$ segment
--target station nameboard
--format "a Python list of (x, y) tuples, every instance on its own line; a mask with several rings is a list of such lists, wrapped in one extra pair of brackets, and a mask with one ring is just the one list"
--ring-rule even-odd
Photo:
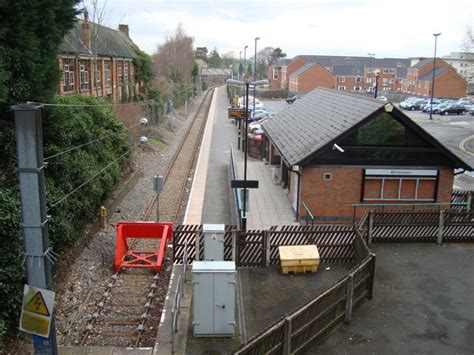
[(228, 111), (228, 118), (245, 119), (245, 109), (235, 108), (229, 108)]

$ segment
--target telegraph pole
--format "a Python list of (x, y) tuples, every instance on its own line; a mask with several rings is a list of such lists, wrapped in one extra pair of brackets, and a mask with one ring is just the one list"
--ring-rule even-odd
[[(41, 110), (41, 106), (30, 104), (23, 104), (11, 107), (15, 112), (16, 140), (22, 211), (22, 222), (21, 226), (25, 243), (25, 257), (28, 285), (44, 289), (52, 290), (51, 263), (48, 256), (52, 252), (49, 247), (48, 222), (46, 203), (43, 146), (43, 140)], [(34, 346), (35, 354), (57, 354), (57, 346), (55, 325), (53, 313), (49, 338), (34, 336)]]

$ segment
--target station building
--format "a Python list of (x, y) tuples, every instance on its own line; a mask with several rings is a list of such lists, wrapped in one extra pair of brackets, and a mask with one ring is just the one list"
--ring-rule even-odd
[(289, 189), (289, 197), (297, 219), (302, 219), (309, 211), (319, 223), (349, 223), (361, 216), (375, 205), (402, 205), (398, 208), (449, 208), (455, 168), (474, 169), (469, 164), (441, 143), (389, 102), (383, 102), (363, 96), (327, 89), (317, 88), (263, 124), (267, 142), (266, 152), (273, 171), (277, 175), (274, 181), (281, 181), (282, 187)]

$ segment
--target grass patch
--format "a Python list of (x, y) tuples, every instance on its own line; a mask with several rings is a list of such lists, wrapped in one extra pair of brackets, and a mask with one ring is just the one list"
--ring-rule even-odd
[(166, 144), (158, 139), (154, 138), (149, 138), (148, 141), (149, 144), (155, 148), (158, 148), (160, 150), (164, 150), (167, 146)]

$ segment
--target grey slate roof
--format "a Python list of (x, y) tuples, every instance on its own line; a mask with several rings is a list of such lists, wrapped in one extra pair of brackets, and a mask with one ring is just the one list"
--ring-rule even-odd
[(308, 62), (310, 63), (307, 63), (292, 73), (291, 72), (290, 77), (297, 76), (298, 76), (306, 71), (312, 67), (318, 64), (319, 63)]
[[(96, 45), (92, 39), (91, 41), (92, 47), (97, 46), (97, 54), (101, 56), (128, 58), (135, 58), (134, 44), (130, 38), (125, 33), (103, 26), (90, 22), (89, 21), (89, 26), (91, 34), (91, 39), (94, 37), (94, 33), (98, 33)], [(66, 34), (60, 47), (60, 53), (70, 53), (77, 54), (90, 55), (93, 53), (81, 42), (82, 20), (78, 20), (73, 29)]]
[(410, 59), (400, 58), (375, 58), (355, 56), (339, 56), (317, 55), (300, 55), (296, 56), (303, 59), (308, 62), (319, 63), (327, 68), (331, 68), (337, 66), (350, 66), (367, 67), (372, 66), (372, 68), (387, 68), (408, 67), (410, 66)]
[[(442, 67), (440, 68), (436, 68), (435, 71), (435, 78), (436, 78), (440, 75), (450, 69), (448, 68), (450, 67)], [(433, 76), (433, 71), (430, 71), (430, 72), (422, 77), (418, 78), (418, 80), (424, 81), (428, 81), (432, 80)]]
[(420, 61), (411, 67), (414, 68), (420, 68), (433, 61), (433, 59), (427, 58), (428, 59), (424, 59)]
[(317, 88), (306, 95), (278, 114), (271, 120), (266, 121), (263, 126), (266, 133), (278, 149), (286, 161), (291, 165), (297, 164), (367, 117), (386, 103), (370, 98), (348, 94), (326, 89)]
[(333, 73), (338, 76), (364, 76), (365, 72), (365, 70), (364, 66), (360, 66), (340, 65), (335, 65), (333, 69)]
[[(348, 131), (355, 125), (368, 117), (387, 103), (372, 98), (323, 88), (317, 88), (292, 104), (262, 125), (265, 132), (289, 165), (294, 165), (298, 164)], [(393, 109), (397, 115), (402, 117), (418, 130), (420, 135), (437, 146), (440, 152), (444, 152), (451, 160), (470, 170), (474, 168), (471, 161), (460, 155), (448, 145), (443, 144), (401, 111), (394, 107)]]
[(201, 68), (201, 75), (223, 76), (231, 76), (232, 74), (232, 69), (211, 68), (210, 68)]
[(280, 60), (279, 58), (275, 64), (274, 62), (274, 66), (278, 67), (285, 66), (287, 66), (290, 62), (291, 64), (292, 59), (286, 58), (280, 58)]

